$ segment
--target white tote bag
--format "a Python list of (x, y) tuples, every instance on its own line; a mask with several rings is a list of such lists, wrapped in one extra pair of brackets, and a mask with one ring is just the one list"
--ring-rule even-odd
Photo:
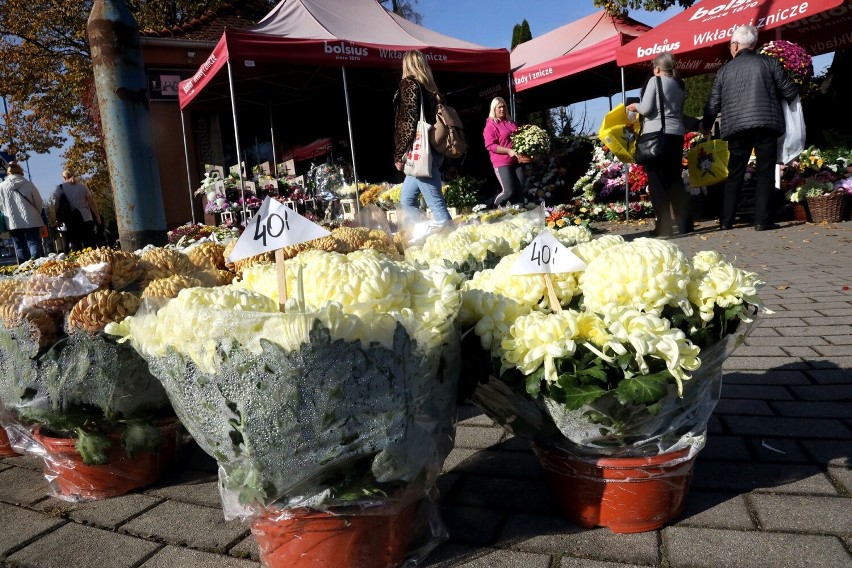
[(806, 130), (800, 97), (797, 96), (791, 104), (782, 99), (782, 105), (785, 121), (785, 134), (778, 140), (778, 154), (777, 161), (781, 164), (787, 164), (797, 158), (805, 148)]
[(432, 127), (424, 118), (423, 105), (421, 100), (420, 116), (415, 133), (411, 148), (407, 154), (404, 166), (404, 174), (421, 178), (427, 178), (431, 177), (432, 165), (432, 156), (429, 141), (429, 132)]

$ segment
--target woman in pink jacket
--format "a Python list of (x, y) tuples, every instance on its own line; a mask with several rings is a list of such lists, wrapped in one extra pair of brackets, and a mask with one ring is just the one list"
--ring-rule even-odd
[(496, 175), (501, 187), (501, 191), (494, 199), (493, 203), (495, 207), (505, 203), (522, 204), (524, 200), (524, 176), (523, 167), (518, 161), (516, 152), (512, 148), (511, 136), (518, 128), (509, 114), (507, 105), (504, 99), (496, 96), (491, 102), (489, 116), (486, 121), (483, 136)]

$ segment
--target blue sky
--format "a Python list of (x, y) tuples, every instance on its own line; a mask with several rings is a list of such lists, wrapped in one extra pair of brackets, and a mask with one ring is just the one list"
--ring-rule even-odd
[[(559, 27), (597, 11), (591, 0), (529, 0), (522, 2), (510, 0), (419, 0), (415, 6), (423, 16), (423, 25), (438, 32), (489, 47), (510, 47), (513, 27), (524, 19), (528, 21), (533, 37), (539, 36)], [(62, 169), (61, 150), (57, 150), (47, 155), (32, 156), (28, 163), (32, 179), (43, 195), (47, 195), (61, 180), (60, 174)], [(596, 129), (609, 107), (609, 100), (602, 98), (574, 105), (572, 109), (575, 117), (585, 116), (586, 123)], [(631, 12), (631, 17), (652, 27), (676, 15), (682, 9), (672, 8), (665, 12), (648, 12), (641, 10)], [(831, 65), (831, 54), (815, 58), (814, 66), (817, 73)], [(620, 95), (613, 98), (614, 104), (620, 101)]]

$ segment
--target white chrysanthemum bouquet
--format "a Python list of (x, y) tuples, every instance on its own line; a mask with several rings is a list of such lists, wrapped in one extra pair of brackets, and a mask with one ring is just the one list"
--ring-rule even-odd
[(126, 337), (148, 362), (153, 374), (162, 381), (179, 416), (198, 443), (218, 460), (225, 517), (250, 517), (267, 506), (324, 508), (347, 505), (369, 506), (428, 492), (451, 446), (458, 371), (458, 337), (453, 325), (460, 305), (460, 276), (451, 269), (436, 267), (420, 270), (369, 249), (345, 255), (311, 250), (284, 262), (288, 294), (284, 312), (279, 311), (278, 274), (273, 264), (246, 267), (239, 282), (224, 287), (187, 289), (160, 306), (144, 306), (140, 313), (108, 328), (109, 333)]
[(560, 307), (551, 306), (542, 275), (515, 275), (510, 272), (517, 255), (506, 256), (494, 269), (481, 271), (463, 285), (462, 306), (459, 317), (463, 326), (472, 328), (484, 355), (478, 365), (492, 368), (491, 376), (475, 388), (474, 401), (490, 416), (519, 435), (533, 441), (593, 455), (648, 455), (688, 448), (700, 449), (706, 424), (719, 395), (722, 362), (749, 330), (749, 324), (762, 306), (756, 292), (761, 283), (755, 274), (736, 268), (718, 253), (700, 252), (691, 261), (671, 242), (642, 238), (627, 243), (619, 236), (607, 236), (574, 246), (571, 251), (588, 265), (584, 271), (551, 275)]

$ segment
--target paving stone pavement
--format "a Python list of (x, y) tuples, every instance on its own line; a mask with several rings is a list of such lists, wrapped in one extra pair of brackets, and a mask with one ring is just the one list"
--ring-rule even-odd
[[(759, 273), (767, 283), (761, 294), (773, 314), (766, 316), (743, 346), (726, 362), (722, 398), (711, 420), (707, 447), (699, 454), (684, 514), (662, 530), (621, 536), (603, 528), (584, 531), (562, 518), (549, 495), (538, 463), (526, 442), (509, 436), (471, 405), (460, 405), (456, 442), (439, 482), (442, 513), (451, 534), (422, 564), (429, 567), (616, 568), (639, 567), (688, 568), (852, 568), (852, 235), (852, 222), (824, 225), (786, 223), (776, 231), (756, 232), (746, 225), (720, 233), (710, 222), (699, 224), (696, 234), (673, 239), (686, 253), (712, 249), (728, 255), (739, 266)], [(39, 459), (28, 456), (0, 460), (0, 564), (8, 566), (79, 568), (171, 567), (234, 568), (258, 566), (257, 547), (246, 524), (223, 520), (217, 489), (215, 462), (191, 446), (177, 471), (157, 485), (127, 496), (76, 505), (48, 497)], [(634, 238), (650, 227), (638, 223), (607, 226), (607, 230)]]

